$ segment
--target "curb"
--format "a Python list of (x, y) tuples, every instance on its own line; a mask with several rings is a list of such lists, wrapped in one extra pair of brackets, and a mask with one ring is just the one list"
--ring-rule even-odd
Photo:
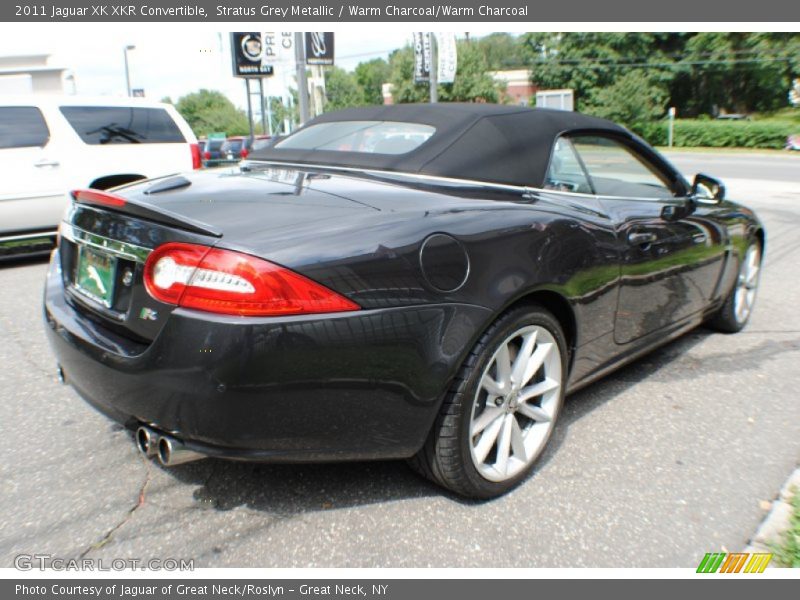
[(790, 517), (792, 513), (792, 508), (789, 502), (793, 495), (791, 491), (794, 487), (795, 493), (800, 493), (800, 466), (789, 477), (783, 486), (778, 496), (772, 503), (771, 509), (743, 551), (753, 553), (772, 552), (770, 544), (778, 543), (783, 532), (787, 530)]

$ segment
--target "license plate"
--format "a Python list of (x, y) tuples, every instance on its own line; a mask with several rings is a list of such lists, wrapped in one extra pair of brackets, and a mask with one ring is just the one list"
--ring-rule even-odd
[(116, 258), (108, 255), (97, 252), (87, 247), (79, 246), (78, 260), (76, 274), (75, 285), (78, 290), (89, 297), (109, 308), (113, 305), (114, 284), (116, 277)]

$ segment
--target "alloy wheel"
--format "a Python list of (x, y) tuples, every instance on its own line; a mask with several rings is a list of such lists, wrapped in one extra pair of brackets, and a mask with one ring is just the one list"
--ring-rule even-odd
[(492, 482), (500, 482), (513, 478), (537, 459), (548, 439), (559, 409), (562, 380), (561, 354), (555, 338), (546, 328), (536, 325), (522, 327), (505, 339), (496, 350), (483, 373), (475, 396), (469, 428), (471, 454), (474, 465), (482, 477)]
[(760, 251), (757, 245), (753, 244), (747, 250), (745, 256), (740, 268), (734, 299), (734, 314), (738, 323), (743, 324), (748, 318), (754, 305), (760, 270)]

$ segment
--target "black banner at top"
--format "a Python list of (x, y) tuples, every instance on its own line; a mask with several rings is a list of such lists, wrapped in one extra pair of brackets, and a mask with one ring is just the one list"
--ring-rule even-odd
[(303, 1), (267, 0), (103, 0), (15, 0), (0, 4), (0, 21), (37, 22), (53, 21), (114, 22), (240, 22), (244, 21), (295, 22), (537, 22), (786, 22), (800, 21), (800, 3), (783, 0), (728, 0), (723, 3), (713, 0), (671, 0), (667, 2), (644, 2), (640, 0), (572, 0), (568, 2), (553, 2), (549, 0), (407, 0), (358, 0), (309, 0)]

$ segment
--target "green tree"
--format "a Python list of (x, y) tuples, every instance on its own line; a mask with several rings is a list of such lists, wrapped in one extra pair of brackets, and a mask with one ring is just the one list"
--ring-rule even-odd
[(721, 111), (745, 113), (756, 111), (769, 111), (786, 106), (786, 97), (778, 91), (787, 89), (795, 72), (800, 68), (800, 36), (796, 33), (778, 33), (705, 32), (688, 35), (680, 63), (682, 67), (671, 89), (673, 102), (681, 108), (684, 115), (715, 114)]
[(668, 94), (665, 86), (657, 82), (651, 81), (646, 74), (639, 70), (631, 70), (616, 79), (611, 85), (593, 90), (584, 104), (584, 112), (617, 122), (640, 134), (644, 133), (646, 125), (663, 117), (665, 113)]
[(247, 115), (241, 110), (237, 108), (221, 91), (203, 89), (181, 97), (176, 104), (176, 108), (192, 128), (196, 135), (203, 136), (213, 132), (224, 132), (229, 135), (249, 135), (249, 126)]
[(488, 68), (492, 70), (503, 70), (523, 68), (527, 68), (527, 57), (525, 47), (514, 35), (507, 33), (492, 33), (470, 42), (484, 54)]
[(370, 105), (379, 105), (383, 104), (383, 100), (382, 85), (390, 80), (391, 72), (391, 68), (388, 62), (382, 58), (378, 58), (366, 62), (360, 63), (355, 70), (355, 75), (356, 81), (361, 89), (364, 103)]
[[(639, 80), (659, 86), (668, 86), (675, 74), (673, 67), (675, 48), (680, 45), (676, 34), (609, 32), (570, 32), (558, 34), (544, 34), (534, 33), (521, 35), (521, 42), (528, 54), (534, 83), (544, 89), (567, 88), (575, 90), (576, 110), (583, 110), (588, 106), (598, 106), (591, 98), (599, 90), (613, 85), (621, 77), (632, 71), (644, 69), (645, 77)], [(606, 100), (614, 100), (607, 95)]]
[(404, 103), (425, 102), (429, 101), (429, 93), (427, 84), (416, 84), (413, 79), (414, 71), (414, 54), (412, 46), (408, 45), (391, 53), (389, 60), (390, 70), (390, 81), (392, 85), (392, 95), (394, 103)]
[[(674, 33), (569, 32), (565, 33), (527, 33), (518, 38), (531, 69), (533, 82), (541, 88), (572, 88), (575, 92), (577, 110), (598, 109), (597, 93), (616, 84), (624, 76), (628, 85), (636, 78), (628, 73), (638, 72), (643, 76), (637, 78), (644, 87), (639, 92), (645, 97), (655, 97), (666, 90), (668, 97), (666, 104), (677, 108), (681, 116), (695, 116), (726, 111), (740, 112), (769, 111), (786, 106), (786, 90), (800, 71), (800, 33), (752, 33), (730, 32)], [(627, 99), (606, 93), (601, 96), (606, 103), (626, 103)], [(614, 106), (608, 106), (609, 111), (614, 112)]]
[[(443, 102), (498, 102), (504, 88), (502, 83), (495, 82), (489, 73), (489, 69), (486, 57), (479, 46), (470, 42), (459, 41), (457, 45), (458, 63), (454, 84), (439, 84), (439, 100)], [(410, 45), (394, 52), (390, 57), (392, 92), (395, 103), (424, 102), (429, 101), (429, 87), (427, 83), (417, 84), (413, 81), (414, 67), (414, 53)]]
[(359, 86), (355, 75), (335, 66), (326, 70), (325, 75), (325, 80), (326, 100), (324, 108), (325, 111), (337, 110), (350, 107), (361, 106), (365, 104), (364, 98), (362, 90)]

